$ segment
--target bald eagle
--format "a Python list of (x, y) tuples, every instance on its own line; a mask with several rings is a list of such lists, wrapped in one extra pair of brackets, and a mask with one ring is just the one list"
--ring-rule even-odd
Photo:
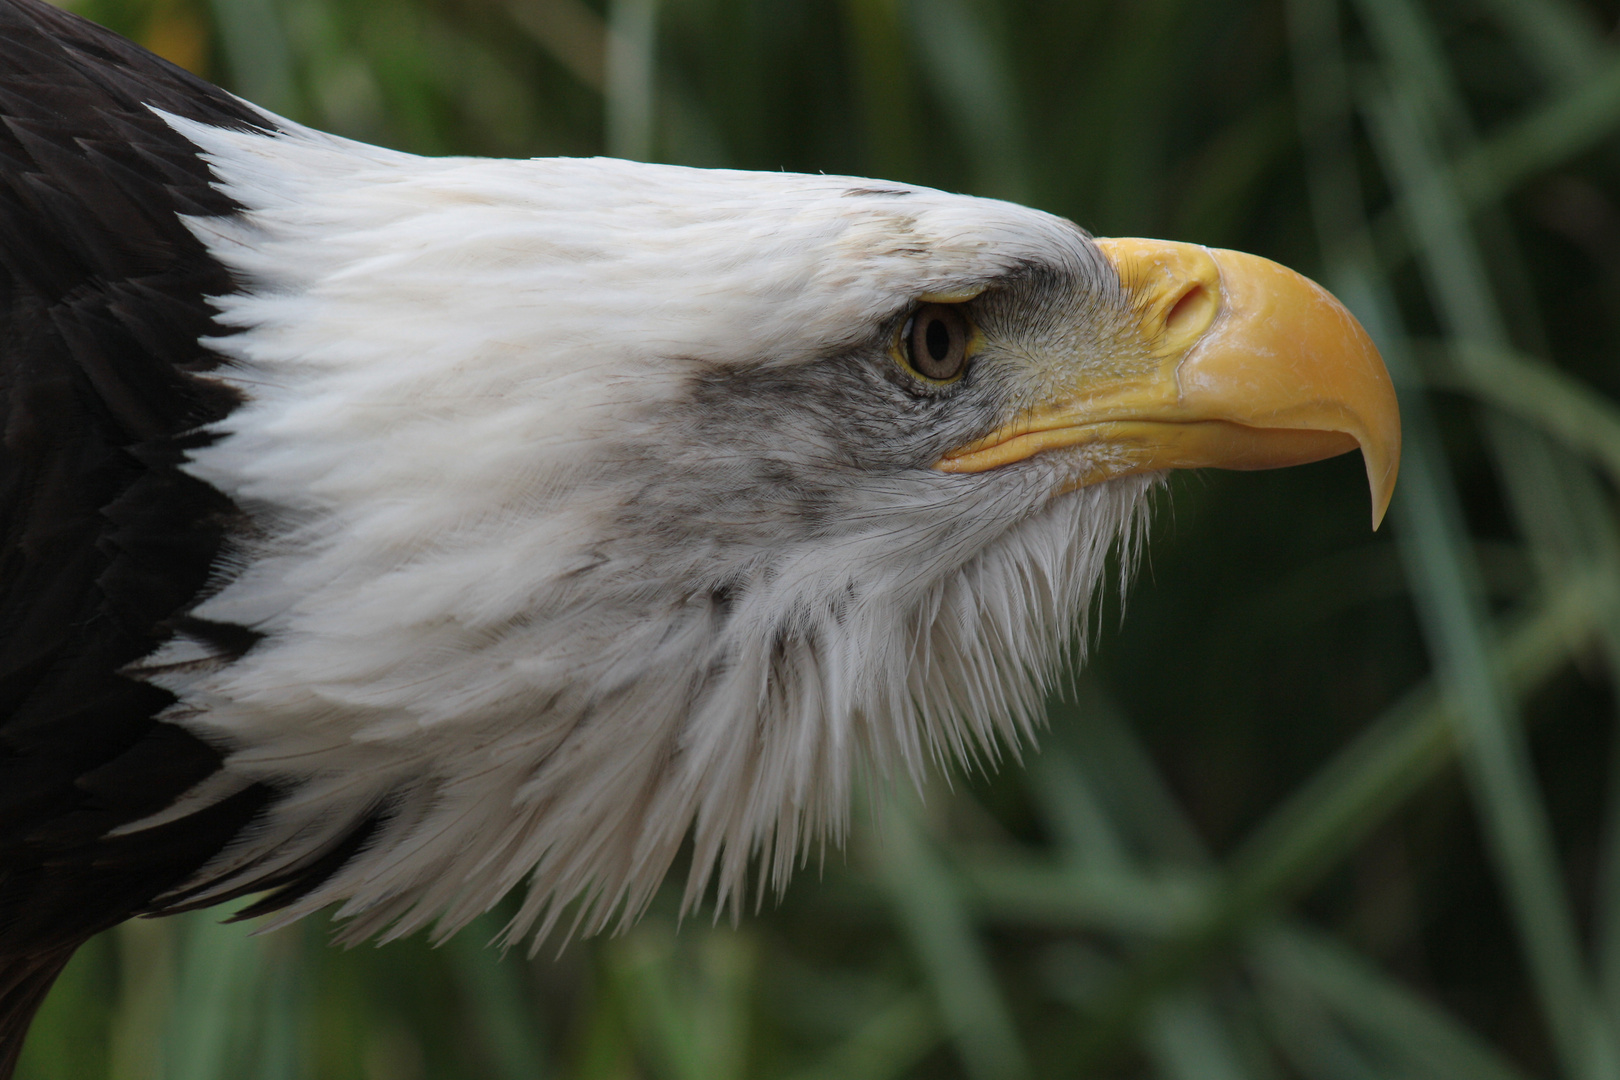
[(0, 0), (0, 669), (0, 1076), (10, 1074), (32, 1011), (77, 945), (118, 921), (260, 894), (246, 912), (296, 917), (334, 904), (350, 938), (453, 931), (524, 884), (509, 940), (543, 937), (561, 919), (590, 932), (639, 914), (684, 841), (694, 846), (686, 901), (782, 887), (810, 846), (841, 837), (856, 776), (910, 773), (1027, 740), (1113, 549), (1140, 543), (1147, 495), (1167, 468), (1267, 468), (1363, 450), (1378, 519), (1388, 501), (1400, 448), (1395, 398), (1375, 348), (1342, 306), (1305, 278), (1254, 256), (1152, 240), (1098, 240), (1067, 220), (1007, 203), (845, 177), (699, 170), (612, 160), (426, 159), (331, 137), (264, 112), (41, 0)]

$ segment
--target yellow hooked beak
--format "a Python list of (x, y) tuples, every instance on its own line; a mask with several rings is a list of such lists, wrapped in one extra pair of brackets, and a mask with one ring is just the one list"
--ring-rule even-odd
[(1117, 374), (1088, 374), (990, 435), (948, 453), (936, 466), (947, 472), (983, 472), (1057, 447), (1098, 446), (1098, 465), (1076, 487), (1131, 473), (1177, 468), (1267, 469), (1315, 461), (1361, 447), (1370, 483), (1374, 529), (1382, 520), (1396, 482), (1401, 440), (1398, 407), (1389, 376), (1373, 343), (1354, 317), (1324, 289), (1281, 265), (1249, 254), (1163, 241), (1130, 238), (1097, 240), (1133, 299), (1140, 321), (1138, 347), (1147, 361)]

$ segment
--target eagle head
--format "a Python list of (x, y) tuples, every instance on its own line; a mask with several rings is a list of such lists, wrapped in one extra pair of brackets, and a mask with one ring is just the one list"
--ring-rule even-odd
[(1008, 203), (845, 177), (697, 170), (617, 161), (424, 159), (365, 147), (277, 121), (273, 133), (164, 118), (202, 153), (237, 213), (189, 218), (189, 228), (238, 285), (215, 300), (222, 379), (243, 398), (185, 466), (249, 513), (209, 596), (191, 612), (198, 625), (236, 624), (257, 636), (239, 656), (182, 631), (140, 670), (178, 698), (172, 717), (225, 752), (225, 767), (139, 831), (196, 811), (252, 784), (269, 784), (277, 800), (187, 886), (188, 903), (313, 878), (281, 901), (289, 918), (339, 900), (352, 936), (460, 926), (527, 881), (511, 936), (548, 931), (566, 910), (588, 931), (640, 912), (689, 835), (693, 845), (687, 902), (780, 886), (815, 844), (842, 836), (856, 777), (998, 754), (1032, 737), (1051, 678), (1072, 647), (1114, 548), (1128, 567), (1142, 537), (1147, 496), (1167, 468), (1268, 468), (1363, 449), (1378, 519), (1393, 486), (1400, 437), (1395, 399), (1377, 352), (1345, 309), (1308, 280), (1255, 256), (1151, 240), (1097, 240), (1067, 220)]

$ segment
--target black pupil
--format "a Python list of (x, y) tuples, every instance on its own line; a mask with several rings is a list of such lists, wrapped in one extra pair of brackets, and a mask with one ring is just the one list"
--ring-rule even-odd
[(951, 335), (943, 320), (937, 318), (929, 321), (925, 331), (925, 344), (930, 357), (937, 363), (945, 360), (949, 356)]

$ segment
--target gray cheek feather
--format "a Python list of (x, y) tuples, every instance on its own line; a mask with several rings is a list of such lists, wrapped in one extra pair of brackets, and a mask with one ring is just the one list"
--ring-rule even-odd
[(708, 588), (735, 592), (735, 582), (774, 572), (774, 556), (799, 544), (840, 545), (869, 554), (871, 537), (907, 530), (921, 565), (941, 574), (1024, 517), (1044, 507), (1059, 477), (1053, 460), (1030, 461), (979, 476), (949, 475), (932, 468), (945, 453), (986, 434), (1033, 402), (1035, 369), (1054, 362), (1085, 363), (1130, 312), (1116, 278), (1030, 266), (1017, 271), (972, 302), (972, 315), (986, 342), (960, 381), (944, 386), (925, 385), (888, 355), (889, 327), (858, 350), (799, 364), (695, 365), (685, 396), (660, 402), (641, 426), (642, 435), (620, 442), (604, 474), (618, 477), (612, 519), (601, 522), (600, 564), (620, 573), (637, 565), (650, 581), (676, 578), (667, 562), (675, 557)]
[(641, 530), (691, 535), (693, 529), (713, 529), (724, 534), (724, 540), (782, 544), (784, 530), (803, 539), (830, 539), (870, 524), (848, 514), (869, 502), (872, 481), (927, 490), (944, 478), (931, 467), (943, 453), (992, 427), (1002, 410), (1001, 393), (969, 376), (940, 396), (910, 392), (890, 373), (899, 369), (887, 355), (850, 355), (789, 367), (768, 366), (705, 372), (694, 378), (688, 401), (665, 409), (653, 428), (662, 434), (654, 440), (624, 449), (626, 471), (644, 478), (624, 504), (625, 522), (611, 534)]

